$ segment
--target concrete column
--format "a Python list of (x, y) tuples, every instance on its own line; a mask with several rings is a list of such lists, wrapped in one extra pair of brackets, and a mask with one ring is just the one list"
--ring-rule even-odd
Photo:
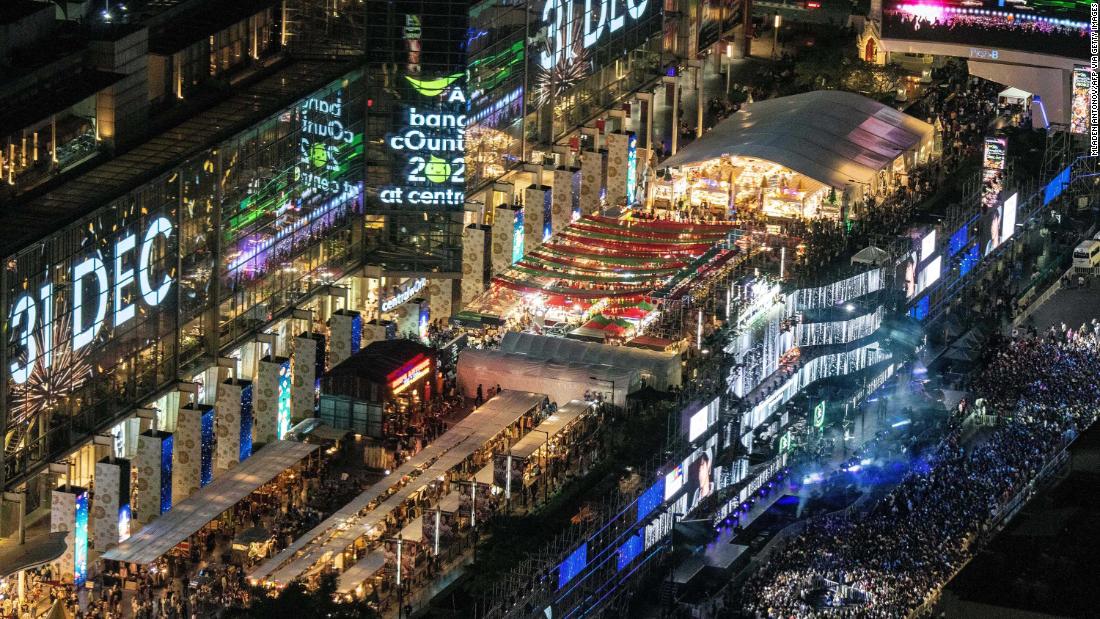
[(462, 279), (460, 280), (461, 308), (465, 307), (484, 291), (485, 287), (486, 236), (491, 229), (486, 226), (471, 224), (463, 230), (463, 254)]
[(645, 92), (637, 94), (640, 110), (640, 120), (638, 129), (639, 139), (639, 148), (653, 149), (653, 110), (655, 98), (653, 93)]
[(136, 497), (138, 520), (141, 524), (147, 524), (163, 513), (169, 511), (172, 505), (172, 487), (174, 438), (171, 433), (155, 430), (149, 430), (139, 435), (136, 463), (138, 476)]
[(130, 536), (131, 525), (130, 490), (131, 461), (121, 458), (106, 458), (96, 463), (95, 476), (95, 490), (91, 520), (93, 547), (97, 552), (105, 552)]
[(549, 187), (542, 185), (531, 185), (525, 189), (524, 222), (524, 254), (526, 255), (539, 246), (549, 238), (549, 214), (551, 194)]
[(266, 356), (260, 362), (254, 394), (254, 442), (265, 444), (280, 440), (290, 428), (290, 394), (291, 388), (290, 363), (288, 358)]
[(51, 509), (50, 532), (66, 532), (66, 550), (55, 563), (59, 568), (62, 581), (79, 586), (83, 585), (87, 577), (88, 557), (88, 542), (89, 496), (86, 489), (74, 485), (53, 489), (51, 496)]
[(294, 353), (293, 362), (292, 411), (292, 424), (314, 416), (316, 401), (317, 380), (323, 371), (325, 340), (324, 335), (304, 333), (293, 339)]
[(329, 347), (329, 357), (330, 367), (334, 367), (359, 351), (362, 345), (363, 325), (362, 315), (358, 311), (344, 310), (335, 311), (329, 321), (331, 343)]

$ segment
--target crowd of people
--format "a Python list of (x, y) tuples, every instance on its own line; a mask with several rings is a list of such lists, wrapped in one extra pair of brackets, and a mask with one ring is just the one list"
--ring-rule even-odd
[[(910, 474), (889, 494), (864, 517), (832, 516), (814, 522), (769, 559), (730, 600), (747, 617), (823, 616), (898, 617), (907, 615), (931, 598), (974, 550), (1005, 507), (1073, 437), (1092, 423), (1100, 406), (1100, 340), (1096, 322), (1075, 330), (1066, 328), (1035, 335), (1026, 334), (999, 344), (973, 381), (974, 394), (988, 401), (987, 410), (1000, 420), (995, 428), (969, 436), (958, 418), (952, 421), (943, 440), (931, 449), (913, 455)], [(824, 578), (866, 594), (866, 602), (825, 606), (814, 604), (813, 586)]]

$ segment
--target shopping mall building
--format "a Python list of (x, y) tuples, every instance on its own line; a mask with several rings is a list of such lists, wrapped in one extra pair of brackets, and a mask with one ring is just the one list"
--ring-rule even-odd
[[(0, 138), (3, 269), (0, 294), (8, 332), (0, 364), (7, 374), (0, 407), (4, 414), (2, 535), (19, 535), (50, 508), (52, 490), (67, 484), (79, 509), (81, 493), (106, 471), (123, 488), (130, 476), (127, 460), (158, 459), (158, 483), (137, 481), (132, 518), (144, 524), (247, 456), (251, 445), (281, 438), (293, 422), (312, 415), (319, 374), (374, 340), (422, 330), (430, 320), (449, 317), (517, 259), (492, 241), (497, 231), (515, 233), (522, 202), (542, 201), (556, 227), (569, 222), (574, 212), (623, 203), (634, 188), (635, 166), (655, 144), (653, 124), (676, 118), (682, 72), (701, 72), (703, 62), (722, 62), (728, 33), (742, 18), (737, 3), (634, 1), (472, 4), (368, 0), (135, 1), (105, 8), (22, 0), (0, 8), (4, 121)], [(239, 453), (205, 454), (216, 404), (235, 410)]]

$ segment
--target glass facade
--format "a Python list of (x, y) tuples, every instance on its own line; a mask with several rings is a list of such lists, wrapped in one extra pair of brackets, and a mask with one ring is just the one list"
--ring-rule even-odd
[[(465, 170), (463, 137), (466, 121), (465, 78), (468, 7), (465, 3), (413, 0), (390, 2), (367, 0), (368, 105), (366, 130), (368, 203), (367, 262), (382, 267), (386, 272), (457, 273), (461, 267), (462, 210), (464, 203)], [(404, 138), (411, 128), (432, 142), (392, 141), (394, 137)], [(400, 187), (402, 193), (383, 193)], [(426, 113), (435, 120), (423, 120)]]
[(9, 335), (3, 361), (7, 372), (5, 478), (9, 484), (37, 466), (64, 455), (71, 446), (109, 425), (119, 414), (151, 400), (174, 383), (184, 369), (204, 356), (219, 354), (293, 308), (294, 304), (361, 263), (363, 72), (356, 70), (238, 135), (192, 157), (174, 169), (7, 259), (1, 287)]

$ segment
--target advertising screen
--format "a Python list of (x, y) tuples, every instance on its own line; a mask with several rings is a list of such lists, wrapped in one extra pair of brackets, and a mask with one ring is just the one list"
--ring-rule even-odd
[(1007, 49), (1045, 53), (1074, 58), (1088, 58), (1088, 45), (1089, 0), (1015, 0), (1007, 3), (1002, 0), (888, 0), (883, 6), (883, 31), (884, 37), (974, 46), (970, 50), (970, 58), (995, 62), (1000, 59), (1000, 50)]
[(696, 411), (692, 412), (689, 410), (684, 412), (687, 419), (686, 424), (688, 431), (688, 441), (694, 441), (708, 431), (718, 419), (720, 410), (720, 398), (714, 398), (711, 402)]
[(948, 256), (954, 256), (966, 246), (969, 240), (969, 227), (964, 225), (950, 237), (948, 245)]
[(922, 262), (929, 258), (935, 250), (936, 244), (936, 234), (935, 230), (931, 230), (921, 241), (920, 252), (920, 261)]
[(995, 207), (999, 201), (1002, 188), (1005, 163), (1006, 147), (1006, 139), (992, 137), (985, 139), (983, 158), (981, 201), (984, 210), (989, 210)]
[(938, 281), (941, 275), (942, 267), (942, 257), (936, 257), (925, 266), (920, 272), (918, 276), (917, 287), (917, 293), (922, 292), (937, 281)]
[(684, 469), (682, 465), (678, 465), (666, 475), (664, 481), (664, 501), (668, 500), (678, 493), (684, 484)]
[(912, 298), (917, 292), (917, 270), (918, 256), (916, 252), (912, 252), (898, 265), (897, 274), (897, 279), (905, 293), (905, 297), (908, 299)]
[(559, 568), (558, 589), (563, 587), (584, 570), (587, 565), (587, 542), (584, 543), (574, 551), (560, 564)]
[(1014, 234), (1016, 225), (1017, 211), (1018, 194), (1014, 194), (1004, 202), (1002, 211), (1001, 232), (1000, 242), (1004, 242)]
[(1093, 73), (1089, 67), (1074, 67), (1072, 81), (1072, 100), (1070, 129), (1071, 133), (1083, 134), (1088, 132), (1091, 108), (1091, 92), (1090, 88)]

